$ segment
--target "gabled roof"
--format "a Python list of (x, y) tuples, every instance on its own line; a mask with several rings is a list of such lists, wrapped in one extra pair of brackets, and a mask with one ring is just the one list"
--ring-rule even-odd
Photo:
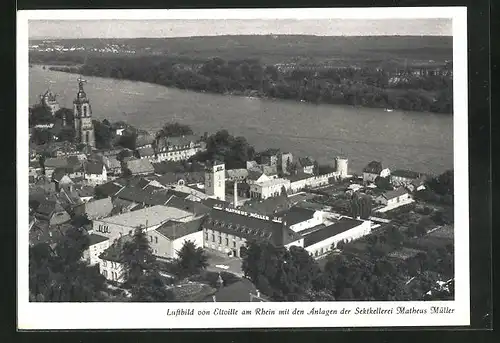
[(123, 262), (122, 255), (122, 250), (124, 245), (132, 240), (131, 236), (126, 235), (122, 237), (117, 240), (107, 249), (98, 257), (103, 260), (116, 262), (121, 263)]
[(124, 186), (121, 185), (113, 181), (111, 181), (98, 186), (94, 189), (97, 191), (101, 194), (105, 195), (106, 196), (113, 196), (121, 190)]
[(251, 200), (245, 203), (241, 208), (242, 211), (261, 214), (266, 215), (271, 215), (277, 212), (286, 210), (290, 207), (292, 202), (289, 199), (289, 198), (283, 195), (275, 197), (271, 197), (264, 200)]
[(249, 173), (247, 169), (246, 169), (240, 168), (242, 169), (229, 169), (225, 170), (226, 176), (226, 178), (245, 178), (247, 177)]
[(105, 241), (110, 239), (107, 237), (106, 237), (99, 235), (95, 234), (91, 233), (93, 234), (89, 234), (89, 246), (91, 246)]
[(145, 147), (143, 148), (137, 149), (137, 151), (140, 157), (150, 157), (155, 156), (155, 153), (153, 148), (151, 147)]
[(201, 225), (204, 219), (200, 218), (195, 220), (187, 222), (168, 221), (160, 226), (155, 230), (170, 240), (174, 240), (188, 235), (202, 230)]
[(177, 161), (164, 161), (157, 163), (153, 163), (153, 168), (154, 166), (155, 173), (159, 174), (172, 173), (177, 173), (183, 171), (183, 167), (181, 163)]
[(286, 221), (287, 225), (291, 226), (308, 220), (313, 218), (316, 211), (300, 207), (296, 207), (294, 206), (287, 210), (282, 212), (277, 213), (276, 215), (283, 218), (284, 221)]
[(408, 170), (396, 170), (391, 172), (391, 176), (396, 176), (411, 179), (417, 180), (418, 179), (423, 175), (420, 173)]
[(103, 163), (98, 161), (89, 161), (85, 163), (85, 172), (88, 174), (99, 175), (103, 173), (103, 169), (105, 168)]
[(283, 246), (301, 238), (301, 236), (285, 226), (281, 223), (270, 220), (266, 220), (250, 216), (218, 209), (213, 209), (204, 222), (203, 226), (209, 229), (230, 234), (250, 240), (268, 241), (277, 246)]
[(211, 208), (201, 203), (177, 197), (178, 196), (171, 196), (165, 204), (167, 206), (172, 207), (186, 211), (195, 214), (196, 216), (200, 215), (204, 215), (210, 213)]
[(68, 162), (67, 158), (61, 157), (58, 157), (54, 158), (49, 158), (45, 159), (44, 164), (45, 168), (64, 168), (68, 166)]
[(314, 161), (309, 157), (299, 157), (298, 160), (298, 162), (301, 167), (305, 167), (312, 166), (314, 165)]
[(100, 218), (110, 215), (112, 211), (114, 206), (110, 197), (101, 199), (93, 200), (87, 202), (81, 205), (85, 207), (85, 212), (89, 219)]
[(404, 187), (400, 187), (400, 188), (394, 190), (388, 191), (382, 195), (385, 198), (389, 200), (400, 196), (406, 194), (408, 194), (408, 192)]
[(225, 207), (229, 205), (231, 203), (224, 201), (220, 200), (211, 198), (205, 198), (207, 199), (202, 199), (201, 202), (202, 203), (207, 206), (211, 208), (213, 208), (213, 206), (220, 206)]
[(304, 237), (304, 247), (307, 247), (322, 241), (328, 238), (332, 237), (361, 225), (363, 221), (352, 219), (353, 218), (342, 217), (339, 221), (324, 228), (313, 232), (309, 234)]
[(133, 159), (135, 160), (131, 160), (127, 161), (127, 167), (133, 175), (134, 174), (139, 174), (154, 173), (154, 168), (152, 164), (149, 160), (145, 159)]

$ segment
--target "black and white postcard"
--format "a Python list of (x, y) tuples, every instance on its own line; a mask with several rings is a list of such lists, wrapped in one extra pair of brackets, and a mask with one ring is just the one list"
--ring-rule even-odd
[(467, 12), (465, 7), (179, 10), (51, 10), (18, 12), (17, 62), (18, 270), (18, 329), (168, 329), (461, 326), (470, 324), (467, 69)]

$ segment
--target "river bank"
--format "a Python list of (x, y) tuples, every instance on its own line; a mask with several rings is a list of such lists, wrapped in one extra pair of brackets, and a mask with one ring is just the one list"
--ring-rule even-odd
[(163, 86), (205, 93), (276, 99), (291, 100), (316, 104), (348, 105), (358, 107), (452, 114), (452, 79), (447, 76), (438, 76), (420, 77), (404, 76), (404, 84), (394, 84), (394, 77), (388, 72), (377, 69), (365, 69), (351, 68), (331, 69), (319, 72), (306, 71), (298, 69), (291, 72), (282, 72), (273, 66), (263, 65), (257, 62), (226, 61), (216, 58), (201, 64), (187, 64), (151, 56), (140, 57), (97, 57), (80, 66), (51, 67), (55, 71), (81, 74), (85, 76), (92, 76), (151, 83)]
[[(439, 114), (395, 110), (391, 112), (384, 112), (380, 109), (342, 105), (319, 104), (315, 105), (289, 100), (271, 100), (198, 92), (142, 82), (86, 76), (85, 90), (91, 102), (94, 119), (101, 121), (106, 119), (112, 122), (124, 121), (140, 129), (155, 133), (167, 122), (177, 122), (189, 125), (196, 133), (215, 132), (225, 127), (232, 135), (246, 137), (249, 143), (259, 151), (272, 147), (301, 156), (311, 156), (323, 164), (331, 163), (339, 153), (349, 157), (349, 171), (358, 172), (371, 160), (382, 161), (385, 167), (401, 169), (411, 169), (420, 172), (438, 174), (453, 167), (453, 117)], [(72, 108), (75, 96), (78, 91), (78, 74), (62, 73), (35, 66), (29, 70), (29, 92), (30, 104), (36, 104), (49, 86), (56, 95), (61, 107)]]

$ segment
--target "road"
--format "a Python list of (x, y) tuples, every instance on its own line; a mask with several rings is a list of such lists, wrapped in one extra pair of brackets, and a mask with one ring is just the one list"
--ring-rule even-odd
[[(240, 277), (243, 277), (243, 273), (241, 269), (241, 259), (234, 257), (230, 257), (226, 255), (216, 252), (211, 251), (207, 251), (208, 261), (209, 265), (206, 270), (217, 272), (221, 272), (223, 271), (230, 272)], [(218, 265), (223, 265), (229, 267), (226, 269), (221, 268), (216, 266)]]

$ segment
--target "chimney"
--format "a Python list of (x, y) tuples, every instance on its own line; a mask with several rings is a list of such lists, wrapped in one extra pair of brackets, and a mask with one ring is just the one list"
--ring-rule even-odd
[(237, 188), (237, 181), (235, 181), (234, 184), (234, 208), (237, 208), (238, 199)]

